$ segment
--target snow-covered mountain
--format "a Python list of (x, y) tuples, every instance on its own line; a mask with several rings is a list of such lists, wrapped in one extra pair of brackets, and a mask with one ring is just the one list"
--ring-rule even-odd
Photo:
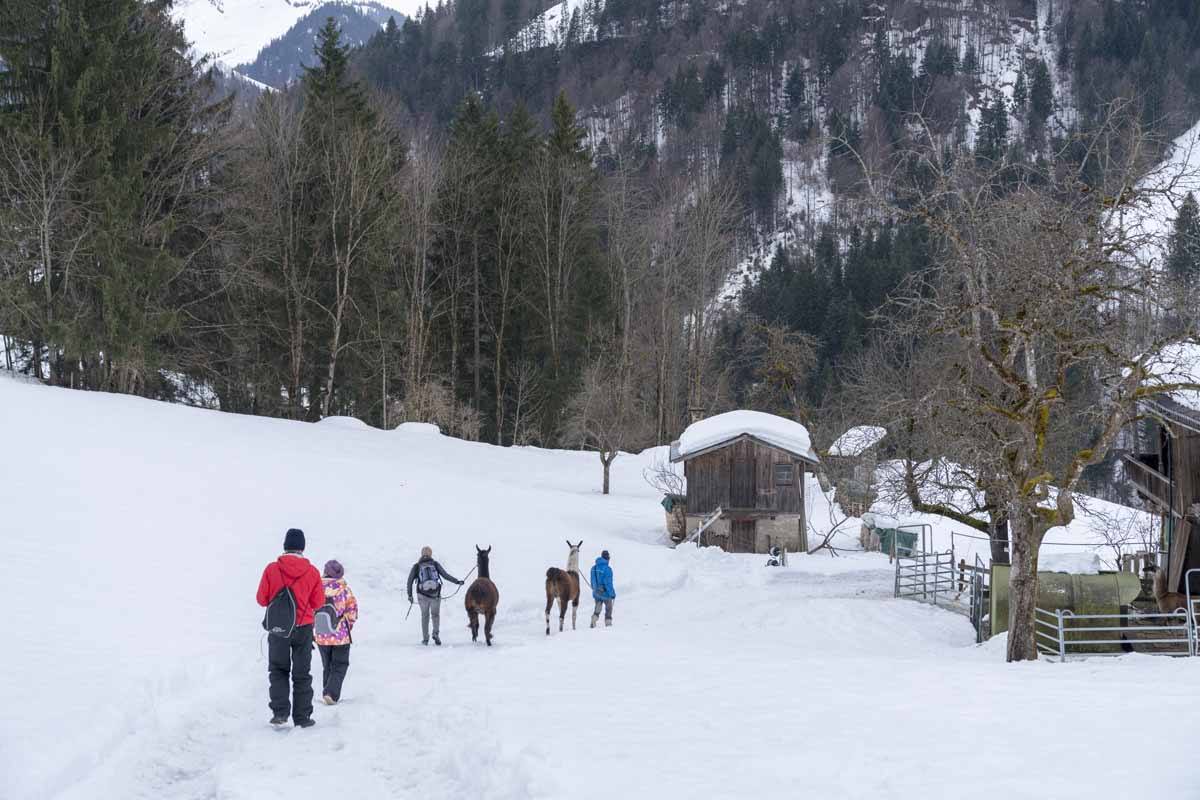
[(400, 26), (405, 18), (393, 9), (374, 2), (352, 4), (326, 1), (315, 5), (283, 35), (274, 39), (260, 51), (252, 62), (240, 64), (236, 69), (240, 74), (270, 87), (281, 88), (300, 76), (304, 66), (311, 66), (315, 60), (314, 50), (318, 34), (327, 19), (333, 19), (339, 27), (342, 42), (351, 46), (363, 45), (392, 20)]
[[(227, 64), (236, 65), (253, 62), (260, 51), (272, 41), (284, 35), (301, 19), (328, 0), (176, 0), (175, 11), (183, 23), (186, 34), (200, 53), (209, 53)], [(400, 13), (412, 3), (399, 0), (379, 0), (374, 2), (342, 3), (346, 6), (387, 8)]]

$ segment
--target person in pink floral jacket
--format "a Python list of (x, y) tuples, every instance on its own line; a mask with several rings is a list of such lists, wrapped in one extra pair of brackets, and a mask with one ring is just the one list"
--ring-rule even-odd
[(321, 657), (323, 669), (323, 700), (328, 706), (339, 702), (343, 684), (349, 665), (349, 653), (352, 640), (351, 632), (358, 615), (358, 605), (355, 597), (344, 578), (344, 568), (337, 560), (330, 560), (324, 566), (322, 581), (327, 602), (331, 602), (340, 620), (332, 634), (316, 634), (315, 638)]

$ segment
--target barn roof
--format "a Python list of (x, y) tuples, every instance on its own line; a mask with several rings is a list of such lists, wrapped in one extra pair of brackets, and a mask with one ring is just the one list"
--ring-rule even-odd
[(671, 447), (671, 458), (673, 462), (684, 461), (747, 436), (784, 451), (802, 460), (816, 464), (819, 460), (812, 446), (808, 430), (800, 423), (774, 415), (750, 410), (736, 410), (710, 417), (691, 424)]
[(844, 432), (830, 447), (827, 454), (834, 457), (856, 457), (861, 455), (884, 438), (887, 433), (886, 429), (878, 426), (863, 425), (853, 427)]

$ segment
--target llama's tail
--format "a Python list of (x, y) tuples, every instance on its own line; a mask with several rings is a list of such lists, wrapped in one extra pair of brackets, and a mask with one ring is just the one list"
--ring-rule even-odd
[(1155, 568), (1153, 578), (1153, 594), (1156, 600), (1161, 600), (1167, 595), (1167, 575), (1165, 570)]
[(556, 567), (550, 567), (547, 571), (546, 576), (547, 580), (555, 580), (562, 574), (562, 570)]

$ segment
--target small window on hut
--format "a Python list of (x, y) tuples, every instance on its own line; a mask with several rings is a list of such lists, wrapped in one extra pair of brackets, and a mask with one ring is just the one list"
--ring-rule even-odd
[(790, 463), (776, 463), (774, 466), (774, 481), (776, 485), (793, 485), (795, 481), (794, 476), (794, 465)]

